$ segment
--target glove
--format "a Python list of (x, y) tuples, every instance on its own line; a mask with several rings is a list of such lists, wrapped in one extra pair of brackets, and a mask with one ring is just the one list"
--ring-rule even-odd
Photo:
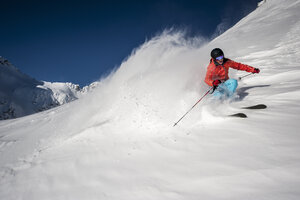
[(257, 68), (254, 68), (253, 72), (251, 73), (259, 73), (261, 71)]
[(214, 87), (216, 87), (222, 82), (219, 80), (214, 80), (212, 84), (213, 84)]

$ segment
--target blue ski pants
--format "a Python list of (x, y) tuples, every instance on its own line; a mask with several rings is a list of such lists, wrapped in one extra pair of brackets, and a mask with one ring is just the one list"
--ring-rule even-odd
[(235, 92), (238, 85), (238, 83), (236, 79), (228, 79), (228, 80), (220, 84), (212, 95), (216, 98), (224, 98), (232, 97)]

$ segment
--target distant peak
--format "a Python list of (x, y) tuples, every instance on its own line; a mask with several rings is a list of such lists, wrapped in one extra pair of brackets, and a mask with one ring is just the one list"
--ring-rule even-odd
[(12, 64), (5, 58), (1, 56), (0, 57), (0, 64), (4, 65), (8, 65), (12, 66)]

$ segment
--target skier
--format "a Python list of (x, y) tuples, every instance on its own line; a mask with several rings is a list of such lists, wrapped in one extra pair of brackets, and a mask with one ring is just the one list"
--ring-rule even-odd
[(261, 71), (257, 68), (256, 68), (243, 64), (234, 61), (224, 57), (224, 55), (223, 51), (219, 48), (216, 48), (211, 51), (211, 56), (210, 63), (207, 68), (207, 72), (206, 74), (205, 81), (209, 86), (213, 86), (215, 89), (214, 94), (213, 92), (214, 97), (218, 98), (219, 99), (225, 97), (231, 97), (234, 93), (236, 89), (238, 84), (236, 79), (229, 79), (228, 73), (229, 69), (229, 67), (235, 69), (254, 73), (258, 73)]

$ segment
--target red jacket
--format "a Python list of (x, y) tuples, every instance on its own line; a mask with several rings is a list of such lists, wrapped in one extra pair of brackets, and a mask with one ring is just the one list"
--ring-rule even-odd
[(213, 86), (212, 82), (215, 80), (221, 80), (222, 82), (227, 80), (228, 78), (229, 80), (228, 73), (229, 67), (235, 69), (250, 72), (254, 72), (254, 68), (250, 66), (236, 62), (226, 58), (224, 58), (224, 61), (222, 65), (215, 63), (211, 58), (210, 63), (207, 68), (207, 72), (206, 74), (205, 81), (209, 86)]

